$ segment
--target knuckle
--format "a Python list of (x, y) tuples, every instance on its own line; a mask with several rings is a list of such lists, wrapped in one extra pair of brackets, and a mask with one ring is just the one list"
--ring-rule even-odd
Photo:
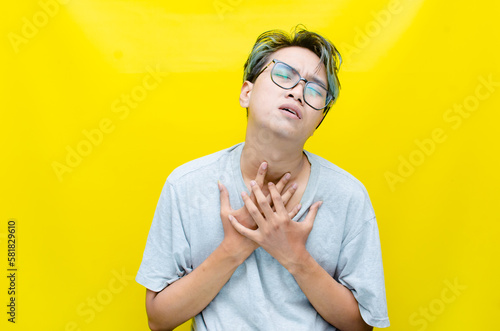
[(258, 196), (257, 199), (257, 203), (258, 201), (259, 205), (262, 205), (266, 203), (267, 201), (267, 199), (261, 196)]
[(257, 216), (261, 214), (260, 213), (259, 210), (255, 207), (251, 207), (249, 208), (248, 209), (249, 213), (253, 216)]

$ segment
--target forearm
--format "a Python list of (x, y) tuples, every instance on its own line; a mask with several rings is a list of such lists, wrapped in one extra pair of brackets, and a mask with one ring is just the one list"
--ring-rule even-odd
[(358, 304), (351, 291), (331, 277), (314, 259), (309, 253), (306, 253), (299, 263), (294, 264), (287, 267), (310, 302), (319, 314), (329, 323), (339, 329), (347, 331), (352, 330), (373, 330), (363, 320), (360, 314)]
[(148, 292), (146, 303), (149, 325), (152, 330), (171, 330), (198, 314), (210, 303), (229, 279), (236, 269), (245, 259), (241, 256), (235, 256), (229, 252), (221, 244), (207, 259), (190, 273), (167, 287), (159, 293)]

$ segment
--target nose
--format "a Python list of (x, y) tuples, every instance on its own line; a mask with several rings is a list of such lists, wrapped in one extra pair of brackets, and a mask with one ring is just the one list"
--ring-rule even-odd
[(304, 78), (301, 78), (297, 84), (292, 88), (289, 90), (288, 97), (291, 97), (298, 101), (303, 105), (304, 96), (303, 95), (306, 82)]

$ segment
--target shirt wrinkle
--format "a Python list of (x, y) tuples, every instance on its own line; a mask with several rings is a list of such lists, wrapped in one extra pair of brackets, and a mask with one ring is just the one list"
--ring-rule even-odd
[(363, 230), (366, 224), (376, 219), (376, 216), (374, 216), (362, 222), (361, 226), (360, 224), (358, 231), (357, 229), (356, 231), (352, 238), (348, 240), (345, 244), (343, 242), (342, 246), (344, 247), (346, 246), (360, 234)]
[[(220, 217), (220, 193), (216, 186), (216, 180), (221, 180), (230, 194), (231, 207), (236, 208), (243, 206), (239, 192), (246, 188), (242, 178), (240, 161), (244, 142), (226, 149), (189, 162), (175, 169), (167, 178), (151, 227), (136, 281), (150, 290), (157, 289), (158, 285), (187, 274), (201, 265), (223, 240), (224, 233)], [(306, 246), (310, 254), (334, 279), (351, 288), (356, 295), (361, 314), (368, 324), (377, 327), (389, 327), (379, 238), (376, 224), (368, 229), (367, 225), (376, 221), (368, 194), (361, 182), (344, 170), (317, 155), (304, 151), (311, 164), (309, 179), (301, 200), (303, 207), (294, 220), (303, 221), (311, 204), (321, 199), (325, 202), (318, 212)], [(240, 265), (214, 298), (194, 319), (193, 328), (198, 331), (229, 330), (260, 330), (267, 331), (298, 330), (333, 331), (338, 330), (324, 320), (313, 307), (290, 273), (266, 252), (259, 248)], [(366, 240), (354, 240), (365, 230)], [(336, 275), (344, 275), (339, 281)]]

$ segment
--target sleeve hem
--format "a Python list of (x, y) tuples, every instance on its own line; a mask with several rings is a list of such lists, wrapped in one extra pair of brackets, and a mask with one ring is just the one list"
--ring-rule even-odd
[(135, 278), (136, 282), (150, 290), (155, 292), (159, 292), (180, 278), (180, 277), (162, 281), (155, 281), (148, 278), (139, 273), (138, 273)]
[(390, 326), (390, 322), (388, 317), (372, 317), (371, 314), (360, 306), (359, 305), (360, 312), (363, 319), (367, 324), (373, 327), (381, 328), (385, 328)]

